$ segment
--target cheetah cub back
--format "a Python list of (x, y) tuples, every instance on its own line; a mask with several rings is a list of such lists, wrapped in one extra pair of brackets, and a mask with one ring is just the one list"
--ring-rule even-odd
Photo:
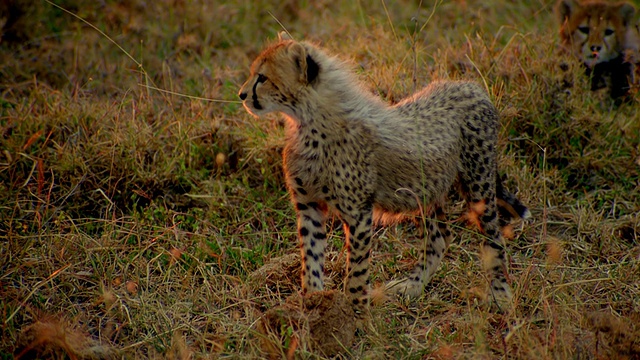
[(510, 304), (511, 291), (507, 282), (504, 244), (499, 226), (498, 206), (505, 222), (512, 217), (529, 217), (529, 210), (503, 187), (497, 174), (496, 158), (498, 119), (495, 108), (482, 88), (471, 82), (436, 82), (394, 106), (390, 106), (363, 88), (347, 64), (309, 42), (298, 42), (285, 37), (265, 49), (252, 64), (250, 76), (238, 93), (247, 111), (257, 117), (272, 112), (281, 112), (286, 119), (286, 142), (283, 159), (286, 182), (296, 209), (302, 260), (302, 290), (308, 292), (323, 290), (326, 238), (325, 221), (330, 210), (338, 215), (344, 225), (347, 253), (347, 279), (345, 289), (358, 312), (367, 308), (369, 290), (369, 262), (373, 220), (420, 214), (428, 233), (422, 255), (410, 277), (388, 284), (388, 289), (415, 297), (419, 296), (438, 267), (452, 236), (446, 224), (442, 206), (450, 189), (455, 186), (474, 209), (482, 208), (479, 218), (483, 233), (483, 268), (487, 272), (491, 293), (498, 304)]

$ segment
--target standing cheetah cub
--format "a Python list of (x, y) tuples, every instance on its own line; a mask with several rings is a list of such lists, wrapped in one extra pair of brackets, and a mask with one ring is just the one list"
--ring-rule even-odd
[(506, 278), (505, 253), (498, 218), (498, 203), (507, 217), (527, 217), (530, 213), (516, 198), (502, 187), (496, 168), (496, 140), (499, 123), (495, 108), (484, 91), (477, 84), (466, 82), (437, 82), (392, 107), (364, 89), (347, 64), (310, 43), (294, 41), (282, 35), (280, 40), (263, 51), (252, 64), (250, 76), (238, 93), (247, 111), (257, 117), (272, 112), (282, 112), (286, 119), (286, 144), (283, 154), (286, 180), (296, 209), (302, 257), (302, 287), (304, 292), (322, 291), (326, 240), (325, 220), (330, 209), (343, 221), (347, 247), (347, 274), (346, 291), (358, 312), (367, 308), (369, 289), (369, 262), (373, 219), (396, 218), (400, 215), (422, 214), (428, 234), (424, 251), (416, 267), (408, 278), (388, 285), (395, 292), (415, 297), (419, 296), (439, 265), (452, 235), (446, 224), (441, 207), (450, 189), (457, 185), (468, 204), (483, 204), (479, 220), (485, 234), (483, 266), (488, 273), (492, 295), (500, 303), (509, 304), (511, 291)]

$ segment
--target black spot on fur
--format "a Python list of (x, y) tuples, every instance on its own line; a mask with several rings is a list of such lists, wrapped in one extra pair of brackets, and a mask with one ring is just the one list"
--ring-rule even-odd
[(367, 236), (364, 240), (364, 245), (367, 246), (368, 246), (371, 240), (371, 236)]
[(301, 227), (299, 231), (301, 236), (307, 236), (309, 234), (309, 230), (305, 227)]
[(482, 218), (483, 223), (488, 223), (494, 220), (496, 216), (496, 214), (497, 213), (493, 212), (492, 213), (484, 215)]
[(362, 270), (358, 271), (354, 271), (353, 273), (353, 277), (360, 277), (366, 274), (368, 270), (367, 268), (363, 268)]

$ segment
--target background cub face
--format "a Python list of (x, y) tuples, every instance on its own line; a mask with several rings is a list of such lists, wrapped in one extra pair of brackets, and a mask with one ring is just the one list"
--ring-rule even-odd
[(623, 54), (625, 47), (625, 39), (628, 27), (633, 25), (633, 20), (635, 13), (635, 8), (629, 3), (610, 3), (598, 1), (588, 1), (580, 2), (576, 0), (559, 0), (557, 7), (557, 14), (561, 23), (560, 35), (564, 46), (569, 49), (589, 67), (612, 60)]
[(281, 111), (289, 114), (296, 104), (295, 100), (297, 95), (304, 84), (299, 74), (299, 61), (296, 57), (295, 51), (300, 51), (301, 46), (291, 41), (282, 41), (269, 47), (260, 54), (252, 64), (250, 77), (241, 87), (239, 94), (247, 111), (256, 117), (267, 113)]

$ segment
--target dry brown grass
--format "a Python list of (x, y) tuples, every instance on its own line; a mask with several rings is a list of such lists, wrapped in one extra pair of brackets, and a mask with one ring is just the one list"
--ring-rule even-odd
[[(500, 171), (507, 175), (506, 183), (533, 211), (532, 221), (514, 224), (508, 245), (515, 309), (499, 315), (485, 307), (485, 280), (479, 274), (478, 235), (462, 221), (453, 221), (456, 237), (441, 268), (420, 300), (412, 302), (387, 297), (378, 289), (367, 326), (340, 353), (343, 358), (409, 358), (441, 359), (464, 358), (570, 359), (638, 358), (640, 307), (640, 97), (616, 108), (604, 93), (590, 92), (580, 66), (556, 53), (556, 33), (549, 2), (451, 1), (419, 6), (420, 1), (360, 2), (233, 1), (222, 4), (206, 1), (55, 1), (59, 5), (84, 19), (86, 23), (42, 0), (12, 0), (25, 15), (12, 20), (0, 15), (0, 24), (9, 24), (0, 45), (0, 323), (0, 358), (262, 358), (270, 355), (292, 358), (321, 358), (305, 319), (265, 335), (273, 346), (264, 349), (265, 333), (258, 330), (262, 317), (298, 291), (294, 215), (281, 176), (282, 129), (278, 116), (265, 120), (251, 119), (236, 101), (236, 93), (261, 46), (281, 29), (270, 12), (297, 37), (313, 40), (351, 60), (373, 91), (394, 102), (435, 78), (466, 78), (483, 82), (502, 114)], [(414, 266), (421, 243), (414, 228), (405, 224), (377, 229), (372, 258), (372, 280), (375, 287), (404, 274)], [(336, 219), (329, 234), (331, 260), (327, 268), (331, 288), (340, 290), (344, 260), (342, 232)], [(453, 202), (449, 207), (452, 220), (464, 218), (463, 206)]]

